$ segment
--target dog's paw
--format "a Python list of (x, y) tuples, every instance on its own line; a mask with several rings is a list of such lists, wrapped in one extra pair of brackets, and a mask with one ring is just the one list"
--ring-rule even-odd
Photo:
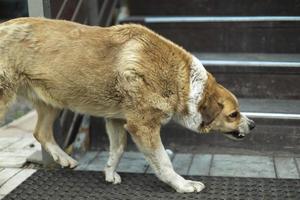
[(71, 157), (66, 153), (58, 146), (55, 144), (51, 144), (49, 143), (45, 145), (45, 147), (49, 154), (51, 155), (55, 162), (56, 162), (62, 166), (63, 167), (75, 168), (78, 164), (78, 162)]
[(201, 182), (196, 181), (186, 180), (184, 183), (179, 186), (180, 187), (175, 188), (177, 192), (182, 193), (201, 192), (199, 191), (202, 191), (205, 187), (205, 185)]
[(107, 169), (104, 169), (105, 176), (105, 180), (110, 183), (115, 184), (120, 184), (121, 182), (121, 178), (119, 174), (115, 171), (110, 171), (112, 170), (105, 168)]

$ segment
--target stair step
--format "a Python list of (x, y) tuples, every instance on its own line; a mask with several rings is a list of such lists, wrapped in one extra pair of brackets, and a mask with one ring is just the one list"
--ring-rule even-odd
[(300, 17), (295, 16), (267, 17), (253, 17), (249, 16), (243, 17), (175, 17), (163, 17), (131, 16), (121, 20), (120, 23), (139, 23), (144, 25), (155, 31), (176, 43), (191, 51), (206, 52), (216, 52), (220, 53), (225, 52), (230, 53), (230, 52), (234, 53), (238, 52), (243, 53), (300, 53), (300, 41), (299, 37), (300, 23)]
[(242, 112), (251, 113), (257, 113), (257, 116), (263, 116), (267, 117), (268, 116), (272, 117), (273, 116), (277, 118), (281, 115), (285, 118), (289, 116), (288, 113), (292, 117), (300, 116), (300, 101), (298, 100), (286, 100), (278, 99), (280, 100), (270, 99), (250, 99), (240, 98), (239, 101), (241, 106), (241, 110)]
[[(254, 118), (267, 119), (281, 119), (296, 120), (300, 120), (300, 114), (292, 114), (276, 113), (268, 113), (252, 112), (243, 112), (244, 114), (250, 118)], [(298, 122), (299, 124), (299, 121)]]
[(254, 53), (202, 53), (194, 52), (194, 54), (198, 56), (201, 60), (214, 61), (220, 61), (218, 60), (225, 61), (234, 61), (234, 62), (239, 61), (243, 61), (267, 62), (282, 63), (287, 62), (291, 64), (292, 63), (300, 63), (300, 54), (274, 54)]
[(292, 101), (267, 99), (239, 99), (241, 105), (241, 109), (247, 116), (255, 121), (256, 127), (243, 141), (233, 141), (225, 137), (221, 133), (209, 134), (196, 134), (172, 122), (162, 128), (162, 139), (168, 148), (184, 149), (187, 151), (206, 151), (205, 149), (213, 148), (226, 149), (235, 149), (235, 151), (246, 151), (273, 152), (278, 152), (299, 153), (300, 149), (299, 143), (300, 141), (300, 102), (295, 100)]
[[(163, 127), (161, 131), (162, 140), (166, 148), (169, 148), (175, 151), (192, 152), (204, 152), (208, 149), (216, 148), (225, 150), (232, 149), (236, 151), (250, 151), (267, 152), (300, 153), (300, 148), (299, 144), (300, 140), (300, 102), (296, 100), (285, 100), (263, 99), (239, 99), (242, 112), (255, 121), (256, 127), (243, 141), (232, 141), (219, 133), (211, 134), (197, 134), (179, 125), (172, 121)], [(90, 130), (93, 138), (92, 143), (92, 149), (102, 149), (109, 143), (105, 132), (105, 127), (103, 119), (99, 118), (92, 118)], [(128, 147), (132, 149), (134, 146), (132, 142), (130, 142)]]
[(295, 83), (300, 83), (300, 54), (262, 54), (232, 53), (202, 53), (194, 52), (194, 55), (198, 57), (208, 71), (212, 73), (216, 77), (217, 81), (229, 89), (238, 97), (242, 98), (289, 99), (291, 100), (300, 98), (300, 87), (295, 86)]
[(222, 72), (226, 71), (227, 72), (231, 71), (240, 72), (261, 72), (266, 70), (270, 73), (283, 73), (281, 72), (290, 73), (300, 73), (300, 54), (268, 54), (258, 53), (260, 54), (252, 53), (204, 53), (192, 52), (195, 56), (199, 58), (201, 62), (206, 68), (215, 71)]
[(300, 0), (291, 0), (287, 1), (277, 0), (263, 0), (265, 1), (257, 0), (225, 0), (227, 1), (221, 0), (176, 0), (176, 2), (168, 0), (149, 0), (145, 1), (135, 0), (128, 0), (128, 4), (131, 15), (166, 15), (170, 16), (179, 15), (187, 15), (194, 16), (192, 15), (200, 16), (200, 15), (204, 16), (219, 15), (226, 16), (241, 15), (239, 16), (248, 15), (259, 15), (263, 16), (272, 15), (298, 15), (300, 12)]
[(3, 0), (1, 1), (0, 2), (0, 18), (7, 18), (11, 19), (19, 17), (23, 17), (28, 16), (28, 10), (27, 1), (21, 0)]
[(271, 22), (298, 21), (300, 20), (300, 16), (208, 16), (210, 17), (204, 16), (169, 16), (171, 17), (165, 16), (138, 16), (140, 17), (134, 16), (130, 16), (130, 18), (137, 20), (143, 20), (147, 23), (174, 23), (191, 22), (195, 22), (193, 23), (200, 22)]

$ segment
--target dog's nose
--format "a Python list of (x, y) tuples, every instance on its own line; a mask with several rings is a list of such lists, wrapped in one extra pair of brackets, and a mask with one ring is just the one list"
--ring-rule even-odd
[(249, 129), (251, 130), (255, 128), (255, 122), (251, 120), (249, 124)]

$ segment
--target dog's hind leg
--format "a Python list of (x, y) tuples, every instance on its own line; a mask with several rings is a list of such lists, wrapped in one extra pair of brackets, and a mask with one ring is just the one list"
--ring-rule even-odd
[(34, 104), (38, 114), (38, 120), (34, 133), (35, 138), (38, 140), (45, 149), (53, 158), (53, 159), (63, 167), (68, 167), (73, 168), (77, 165), (77, 161), (72, 158), (61, 149), (56, 142), (53, 135), (53, 124), (60, 111), (59, 109), (55, 108), (52, 107), (43, 103)]
[(109, 157), (108, 161), (104, 170), (105, 174), (105, 180), (114, 184), (122, 183), (121, 182), (121, 178), (117, 172), (116, 173), (116, 169), (122, 156), (127, 143), (127, 134), (124, 128), (125, 121), (124, 120), (114, 119), (106, 119), (106, 131), (107, 131), (110, 143), (110, 148)]

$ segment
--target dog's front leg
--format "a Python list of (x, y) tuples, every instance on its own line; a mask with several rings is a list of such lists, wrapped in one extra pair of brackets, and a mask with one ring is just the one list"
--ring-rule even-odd
[(138, 126), (134, 124), (127, 123), (126, 128), (131, 135), (134, 141), (137, 145), (139, 149), (144, 155), (146, 159), (149, 163), (158, 178), (172, 187), (178, 192), (182, 193), (195, 192), (199, 192), (205, 188), (204, 184), (200, 182), (196, 181), (187, 180), (185, 179), (174, 171), (172, 164), (169, 158), (161, 141), (160, 134), (160, 125), (154, 128), (153, 129), (153, 124), (150, 126)]

